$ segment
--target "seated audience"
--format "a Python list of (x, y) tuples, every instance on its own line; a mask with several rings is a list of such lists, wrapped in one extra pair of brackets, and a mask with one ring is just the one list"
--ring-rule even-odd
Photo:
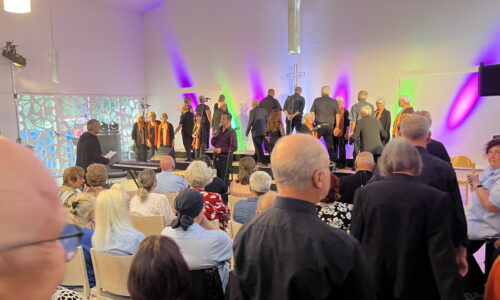
[[(437, 157), (449, 163), (451, 163), (451, 159), (444, 145), (440, 142), (431, 138), (426, 148), (428, 153)], [(414, 112), (415, 115), (419, 115), (425, 117), (428, 121), (431, 126), (432, 126), (432, 118), (430, 112), (426, 110), (422, 110)]]
[(278, 194), (274, 206), (254, 217), (242, 227), (235, 239), (234, 252), (235, 269), (244, 299), (374, 299), (371, 283), (358, 243), (344, 232), (327, 225), (318, 218), (316, 204), (328, 194), (330, 186), (329, 156), (321, 142), (311, 136), (303, 134), (284, 136), (277, 143), (272, 153), (272, 169), (278, 190)]
[(153, 216), (160, 215), (164, 216), (165, 226), (171, 225), (170, 224), (173, 213), (168, 199), (165, 195), (151, 192), (157, 187), (157, 181), (155, 177), (155, 172), (152, 170), (144, 170), (139, 173), (137, 180), (139, 185), (138, 194), (133, 197), (130, 201), (129, 208), (130, 214), (141, 216)]
[(419, 183), (416, 177), (422, 173), (422, 161), (416, 148), (404, 138), (395, 138), (387, 144), (379, 161), (379, 169), (385, 180), (379, 181), (358, 189), (355, 195), (351, 234), (358, 240), (368, 263), (368, 267), (375, 284), (376, 299), (463, 299), (463, 293), (460, 284), (451, 225), (453, 209), (447, 194), (427, 185)]
[(229, 194), (233, 196), (240, 197), (250, 197), (251, 192), (250, 191), (249, 181), (250, 177), (257, 169), (256, 163), (254, 159), (250, 157), (245, 157), (239, 160), (239, 167), (238, 178), (231, 182), (229, 189)]
[(210, 168), (202, 161), (193, 161), (186, 170), (185, 175), (186, 180), (190, 187), (200, 192), (204, 198), (205, 204), (205, 215), (209, 221), (217, 219), (221, 230), (227, 231), (227, 222), (230, 218), (230, 211), (226, 204), (222, 200), (220, 194), (205, 191), (204, 188), (213, 180), (214, 170)]
[[(227, 205), (228, 201), (228, 186), (222, 179), (218, 177), (214, 177), (211, 183), (205, 187), (205, 191), (210, 192), (216, 193), (220, 194), (225, 204)], [(214, 166), (212, 161), (208, 155), (203, 154), (197, 159), (206, 163), (208, 167), (215, 170)]]
[(375, 166), (373, 155), (369, 152), (360, 152), (356, 157), (355, 163), (355, 167), (356, 173), (351, 175), (345, 176), (340, 178), (340, 188), (339, 186), (340, 199), (338, 201), (352, 205), (355, 191), (360, 187), (366, 185), (372, 176), (372, 173)]
[(51, 174), (35, 156), (28, 150), (4, 137), (0, 137), (0, 203), (1, 207), (0, 212), (0, 299), (49, 299), (64, 277), (64, 264), (66, 260), (71, 258), (79, 241), (78, 234), (63, 244), (58, 241), (65, 229), (75, 229), (75, 225), (65, 225), (66, 217), (58, 199), (58, 188)]
[(178, 246), (172, 239), (165, 236), (153, 235), (144, 239), (136, 253), (129, 272), (128, 281), (127, 285), (130, 296), (135, 300), (168, 299), (184, 299), (186, 292), (190, 287), (190, 276), (188, 266), (182, 255)]
[(145, 235), (133, 228), (128, 211), (127, 195), (122, 190), (121, 185), (116, 184), (109, 190), (103, 191), (98, 195), (95, 215), (95, 231), (92, 240), (93, 247), (98, 251), (113, 255), (134, 255), (143, 239)]
[(268, 191), (268, 192), (261, 196), (257, 202), (257, 204), (256, 215), (263, 212), (268, 209), (272, 207), (273, 207), (275, 201), (277, 196), (277, 193), (273, 191)]
[[(467, 258), (469, 265), (469, 271), (466, 275), (464, 289), (471, 294), (475, 293), (482, 294), (489, 271), (495, 259), (494, 255), (495, 249), (494, 244), (500, 235), (500, 138), (490, 140), (486, 145), (485, 150), (489, 165), (480, 176), (476, 175), (469, 175), (467, 176), (472, 192), (468, 206), (466, 215), (468, 228), (469, 243), (467, 249)], [(485, 272), (483, 273), (473, 255), (485, 244)]]
[(86, 176), (87, 182), (89, 186), (83, 191), (85, 192), (92, 193), (94, 197), (97, 197), (101, 191), (106, 190), (105, 185), (108, 179), (108, 174), (107, 169), (105, 165), (95, 163), (88, 166)]
[(162, 172), (156, 175), (157, 184), (153, 191), (156, 193), (160, 193), (164, 194), (169, 193), (176, 193), (183, 189), (189, 187), (183, 177), (177, 175), (173, 172), (175, 168), (175, 161), (171, 156), (167, 155), (160, 160), (160, 165)]
[(331, 178), (330, 189), (326, 197), (319, 202), (317, 206), (318, 214), (319, 218), (330, 226), (344, 230), (349, 231), (350, 229), (352, 206), (346, 203), (338, 202), (340, 197), (339, 190), (339, 180), (337, 176), (332, 173)]
[(232, 258), (232, 241), (227, 234), (219, 230), (213, 224), (209, 222), (205, 215), (204, 202), (203, 196), (198, 191), (191, 189), (187, 189), (180, 192), (176, 198), (174, 206), (177, 213), (178, 218), (172, 221), (171, 227), (164, 228), (161, 235), (167, 236), (173, 239), (179, 247), (183, 256), (191, 270), (204, 269), (217, 266), (224, 289), (227, 283), (229, 274), (229, 267), (227, 263)]
[(65, 207), (71, 207), (71, 204), (74, 198), (78, 193), (77, 189), (82, 188), (84, 181), (84, 177), (85, 173), (82, 167), (77, 166), (73, 166), (65, 169), (63, 175), (63, 184), (59, 190), (59, 199), (61, 204)]
[(72, 207), (69, 215), (70, 217), (67, 223), (78, 225), (83, 233), (80, 242), (77, 246), (82, 246), (90, 288), (95, 286), (95, 279), (90, 250), (92, 247), (91, 240), (94, 233), (94, 229), (90, 229), (87, 227), (93, 227), (94, 216), (95, 214), (96, 200), (91, 193), (82, 193), (77, 195), (72, 203)]
[(234, 207), (233, 218), (236, 222), (243, 224), (249, 220), (256, 215), (257, 206), (257, 202), (260, 196), (261, 196), (268, 192), (270, 188), (272, 179), (269, 174), (263, 171), (257, 171), (250, 176), (250, 185), (251, 197), (245, 200), (241, 200), (236, 203)]

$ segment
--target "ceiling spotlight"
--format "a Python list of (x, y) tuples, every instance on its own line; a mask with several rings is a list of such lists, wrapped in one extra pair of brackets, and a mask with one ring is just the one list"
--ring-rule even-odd
[(31, 12), (31, 5), (30, 0), (4, 0), (4, 10), (8, 12), (15, 13), (27, 13)]
[(3, 56), (10, 60), (14, 65), (25, 68), (27, 64), (27, 58), (17, 53), (16, 48), (16, 44), (15, 46), (11, 40), (11, 42), (7, 41), (5, 46), (2, 51), (2, 56)]

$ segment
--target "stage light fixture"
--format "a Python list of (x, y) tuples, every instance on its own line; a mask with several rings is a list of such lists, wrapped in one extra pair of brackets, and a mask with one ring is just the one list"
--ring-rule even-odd
[(11, 61), (14, 65), (25, 68), (27, 64), (27, 58), (17, 53), (16, 49), (16, 45), (14, 45), (12, 41), (7, 41), (5, 46), (2, 51), (2, 56), (3, 56)]
[(100, 122), (100, 133), (103, 134), (107, 134), (109, 130), (108, 124), (104, 122)]
[(119, 127), (118, 123), (117, 123), (114, 121), (112, 121), (109, 126), (110, 132), (113, 133), (117, 133), (119, 129)]
[(4, 4), (4, 10), (8, 12), (15, 13), (30, 13), (31, 11), (31, 5), (30, 0), (3, 0)]

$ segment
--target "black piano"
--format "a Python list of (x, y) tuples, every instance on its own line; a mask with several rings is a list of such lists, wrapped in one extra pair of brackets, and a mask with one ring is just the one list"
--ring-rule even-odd
[(110, 168), (115, 169), (119, 169), (123, 171), (127, 171), (130, 175), (134, 181), (137, 186), (138, 188), (139, 186), (136, 180), (138, 171), (144, 171), (142, 170), (150, 169), (156, 172), (157, 173), (161, 172), (160, 162), (144, 162), (128, 160), (124, 160), (126, 161), (120, 161), (110, 164)]

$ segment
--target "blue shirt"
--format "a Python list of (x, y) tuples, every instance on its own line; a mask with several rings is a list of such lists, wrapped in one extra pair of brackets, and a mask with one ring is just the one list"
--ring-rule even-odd
[(250, 197), (246, 200), (241, 200), (236, 203), (234, 207), (233, 217), (235, 221), (239, 223), (244, 224), (248, 221), (254, 216), (256, 215), (258, 197)]
[(197, 270), (217, 266), (224, 291), (229, 277), (229, 267), (227, 263), (232, 257), (232, 248), (233, 242), (225, 232), (221, 230), (208, 230), (202, 227), (196, 222), (185, 231), (180, 227), (174, 229), (170, 227), (166, 227), (162, 230), (161, 235), (170, 237), (174, 240), (181, 250), (183, 256), (191, 270)]
[(188, 184), (182, 177), (175, 174), (171, 171), (163, 171), (156, 175), (157, 185), (153, 193), (167, 194), (165, 193), (176, 193), (180, 190), (188, 188)]
[(88, 228), (82, 227), (79, 228), (83, 231), (83, 233), (79, 246), (82, 246), (85, 262), (88, 278), (89, 284), (91, 288), (95, 286), (95, 279), (90, 250), (92, 246), (91, 240), (94, 233), (94, 230)]
[[(471, 240), (479, 240), (494, 237), (500, 237), (500, 212), (489, 212), (480, 202), (475, 191), (473, 192), (468, 207), (466, 215), (468, 227), (468, 235)], [(500, 169), (494, 170), (490, 165), (479, 177), (480, 183), (489, 191), (489, 201), (496, 206), (500, 208)]]
[[(132, 228), (126, 228), (121, 230), (120, 232), (116, 231), (111, 226), (109, 239), (107, 247), (104, 249), (96, 249), (99, 251), (112, 255), (135, 255), (141, 242), (143, 241), (145, 237), (143, 233), (136, 230)], [(96, 243), (92, 242), (93, 246)]]

